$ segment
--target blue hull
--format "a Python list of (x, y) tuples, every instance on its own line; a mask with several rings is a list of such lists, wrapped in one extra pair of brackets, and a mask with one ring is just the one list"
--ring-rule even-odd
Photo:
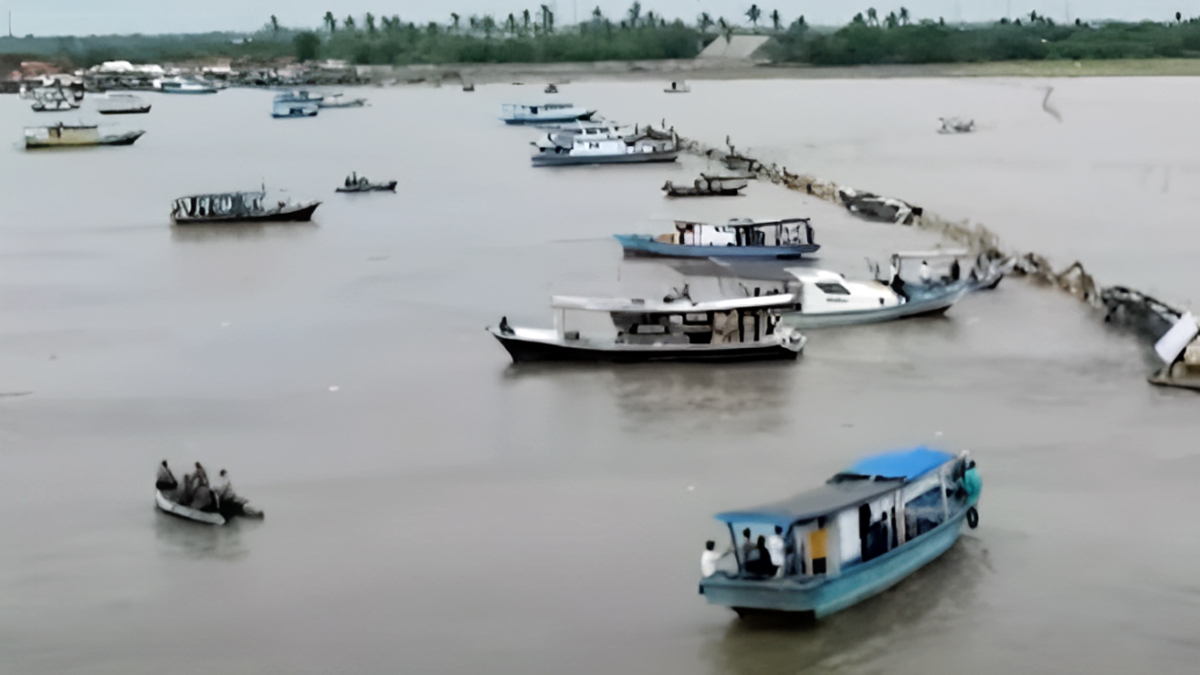
[(897, 583), (946, 552), (959, 538), (966, 512), (965, 507), (946, 522), (905, 545), (869, 562), (854, 566), (835, 577), (773, 580), (746, 580), (719, 574), (702, 580), (699, 589), (710, 604), (730, 607), (740, 612), (748, 610), (809, 613), (816, 618), (824, 617), (851, 606), (883, 591)]
[(792, 246), (706, 246), (671, 244), (660, 242), (647, 235), (613, 235), (621, 244), (625, 251), (651, 255), (694, 258), (794, 258), (813, 253), (820, 249), (820, 244), (811, 244)]

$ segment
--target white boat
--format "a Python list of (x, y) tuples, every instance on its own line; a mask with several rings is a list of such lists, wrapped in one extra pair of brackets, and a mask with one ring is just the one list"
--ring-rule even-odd
[(139, 97), (132, 94), (116, 93), (111, 93), (97, 100), (97, 109), (99, 113), (108, 115), (119, 114), (144, 114), (150, 111), (151, 105)]
[(341, 93), (336, 93), (325, 97), (318, 101), (318, 108), (341, 108), (362, 107), (366, 105), (367, 101), (365, 98), (347, 98)]
[(155, 497), (156, 507), (169, 514), (197, 522), (215, 525), (225, 525), (227, 521), (220, 513), (203, 511), (182, 505), (170, 500), (160, 490), (156, 490)]
[(672, 81), (664, 90), (665, 93), (690, 93), (690, 88), (686, 82), (680, 81)]
[(107, 145), (131, 145), (146, 132), (140, 130), (128, 131), (120, 133), (102, 133), (97, 125), (69, 125), (61, 123), (56, 125), (44, 127), (25, 127), (24, 132), (26, 149), (35, 149), (57, 147), (69, 147)]
[(502, 105), (502, 120), (509, 125), (539, 124), (591, 119), (596, 111), (580, 107), (570, 103), (547, 103), (539, 105), (507, 104)]
[(214, 94), (218, 92), (217, 88), (207, 83), (201, 81), (191, 80), (179, 77), (164, 79), (159, 82), (159, 88), (162, 93), (167, 94)]
[[(795, 307), (795, 297), (788, 294), (755, 296), (694, 303), (684, 292), (681, 297), (659, 302), (635, 299), (556, 296), (551, 300), (555, 314), (554, 329), (541, 329), (510, 326), (506, 318), (489, 331), (507, 350), (515, 363), (530, 361), (592, 361), (615, 362), (669, 361), (737, 361), (775, 359), (796, 359), (807, 341), (803, 334), (780, 323), (780, 314)], [(607, 314), (611, 323), (606, 327), (597, 325), (583, 317)], [(581, 319), (575, 329), (569, 320)]]
[(537, 145), (538, 152), (531, 157), (533, 166), (555, 166), (597, 164), (620, 164), (676, 161), (678, 150), (674, 136), (664, 136), (648, 129), (631, 135), (615, 133), (610, 130), (598, 129), (585, 131), (570, 136), (569, 141), (550, 136), (550, 145)]
[(941, 125), (937, 132), (941, 134), (948, 134), (969, 133), (975, 131), (975, 121), (972, 119), (966, 119), (958, 117), (951, 117), (947, 118), (938, 118)]
[(785, 323), (796, 328), (811, 328), (869, 323), (921, 316), (942, 314), (974, 288), (969, 281), (931, 281), (927, 283), (905, 282), (896, 275), (890, 284), (880, 280), (850, 281), (837, 272), (807, 268), (787, 268), (796, 281), (788, 285), (798, 296), (797, 309), (782, 316)]

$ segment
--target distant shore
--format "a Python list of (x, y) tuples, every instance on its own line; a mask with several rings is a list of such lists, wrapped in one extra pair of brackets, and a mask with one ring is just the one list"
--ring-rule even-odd
[(693, 79), (844, 79), (867, 78), (994, 77), (1117, 77), (1140, 76), (1200, 76), (1200, 59), (1154, 59), (1072, 60), (1013, 61), (961, 64), (881, 65), (830, 67), (703, 59), (647, 61), (607, 61), (583, 63), (523, 63), (390, 66), (359, 66), (358, 73), (376, 83), (433, 83), (452, 84), (461, 81), (477, 84), (523, 82), (530, 83), (581, 80), (633, 79), (663, 81)]

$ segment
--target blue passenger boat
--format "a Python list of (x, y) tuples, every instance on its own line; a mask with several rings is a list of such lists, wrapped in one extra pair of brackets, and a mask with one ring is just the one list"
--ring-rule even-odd
[(627, 253), (679, 257), (720, 258), (797, 258), (817, 251), (821, 247), (814, 242), (813, 229), (808, 218), (788, 219), (758, 222), (747, 219), (734, 219), (723, 225), (718, 225), (684, 221), (675, 221), (675, 232), (654, 236), (642, 234), (614, 235)]
[(731, 556), (735, 563), (700, 580), (699, 590), (709, 603), (730, 607), (741, 616), (763, 612), (796, 612), (820, 618), (850, 606), (887, 589), (944, 553), (958, 540), (964, 520), (971, 527), (978, 526), (977, 502), (981, 486), (974, 464), (965, 452), (957, 456), (924, 447), (867, 457), (829, 479), (824, 485), (775, 504), (717, 514), (716, 519), (727, 524), (732, 539)]

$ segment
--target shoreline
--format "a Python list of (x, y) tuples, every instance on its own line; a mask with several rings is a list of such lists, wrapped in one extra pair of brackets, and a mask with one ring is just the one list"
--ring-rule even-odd
[(488, 84), (543, 81), (648, 80), (690, 79), (697, 80), (768, 79), (890, 79), (913, 78), (1028, 77), (1061, 78), (1090, 77), (1200, 77), (1200, 59), (1128, 59), (1069, 61), (1012, 61), (977, 63), (865, 65), (857, 66), (815, 66), (799, 64), (776, 64), (752, 61), (698, 58), (649, 61), (616, 61), (537, 63), (431, 64), (400, 66), (356, 66), (358, 76), (376, 84), (452, 84), (460, 82)]

